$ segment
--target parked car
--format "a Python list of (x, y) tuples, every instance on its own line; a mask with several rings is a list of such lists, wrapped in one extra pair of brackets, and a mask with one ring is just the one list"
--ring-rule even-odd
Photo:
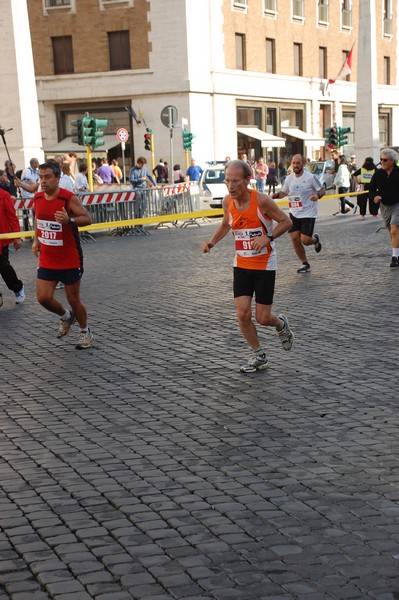
[(326, 190), (333, 188), (334, 186), (333, 182), (335, 177), (334, 170), (334, 160), (328, 160), (326, 161), (312, 161), (306, 165), (306, 168), (313, 174), (317, 176), (323, 185)]
[(205, 210), (210, 208), (217, 209), (222, 208), (222, 202), (224, 197), (228, 192), (225, 182), (225, 163), (219, 163), (209, 163), (202, 173), (199, 182), (200, 205), (202, 210)]

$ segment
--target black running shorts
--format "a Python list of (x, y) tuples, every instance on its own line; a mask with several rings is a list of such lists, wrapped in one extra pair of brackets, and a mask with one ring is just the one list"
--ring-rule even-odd
[(252, 298), (255, 293), (255, 303), (266, 305), (272, 305), (274, 294), (276, 271), (268, 270), (256, 270), (246, 269), (238, 267), (234, 267), (233, 286), (234, 298), (242, 296), (248, 296)]
[(78, 268), (70, 269), (48, 269), (39, 267), (37, 270), (37, 278), (49, 281), (56, 281), (61, 282), (65, 285), (70, 285), (81, 279), (83, 273), (83, 269)]
[(289, 229), (289, 233), (297, 231), (300, 231), (303, 235), (311, 237), (313, 236), (313, 234), (316, 218), (297, 218), (290, 213), (289, 215), (291, 219), (293, 224), (291, 228)]

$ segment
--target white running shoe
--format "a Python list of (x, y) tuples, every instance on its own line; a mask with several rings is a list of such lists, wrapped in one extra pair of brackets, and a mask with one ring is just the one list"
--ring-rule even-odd
[(15, 302), (16, 304), (20, 304), (24, 302), (25, 298), (25, 294), (24, 287), (23, 285), (21, 289), (19, 292), (15, 293), (15, 298), (16, 298)]
[(284, 325), (281, 330), (276, 329), (276, 332), (280, 339), (280, 341), (284, 350), (288, 351), (291, 349), (294, 342), (294, 335), (289, 325), (288, 318), (282, 313), (278, 315), (279, 319), (283, 321)]
[(263, 370), (268, 368), (268, 362), (266, 354), (264, 352), (260, 354), (258, 353), (253, 353), (249, 358), (246, 364), (242, 365), (240, 368), (240, 372), (246, 373), (250, 372), (254, 372), (258, 370)]
[(75, 348), (78, 349), (82, 349), (89, 348), (91, 345), (94, 338), (93, 334), (91, 332), (89, 328), (86, 332), (79, 332), (77, 339), (77, 342)]
[(70, 319), (66, 320), (60, 319), (58, 328), (57, 333), (57, 338), (61, 338), (66, 336), (69, 335), (71, 327), (76, 320), (76, 318), (72, 311), (71, 310), (71, 315)]

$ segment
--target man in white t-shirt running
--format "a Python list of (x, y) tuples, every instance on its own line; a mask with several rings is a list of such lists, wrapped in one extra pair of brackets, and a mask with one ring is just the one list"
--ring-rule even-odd
[(292, 172), (287, 177), (280, 191), (272, 196), (274, 199), (288, 196), (289, 208), (289, 215), (293, 224), (289, 231), (295, 252), (303, 265), (296, 272), (303, 273), (310, 272), (311, 268), (306, 255), (305, 247), (313, 245), (317, 254), (322, 250), (319, 233), (313, 233), (317, 214), (317, 201), (325, 194), (325, 190), (319, 179), (304, 168), (307, 160), (299, 154), (293, 156), (292, 161)]

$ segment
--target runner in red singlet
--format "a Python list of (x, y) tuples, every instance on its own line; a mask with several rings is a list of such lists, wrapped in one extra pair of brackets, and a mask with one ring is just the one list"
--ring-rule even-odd
[(226, 175), (225, 182), (230, 194), (223, 199), (224, 214), (222, 222), (210, 240), (202, 243), (202, 252), (207, 253), (232, 230), (235, 240), (234, 283), (233, 287), (237, 316), (240, 328), (252, 351), (251, 355), (247, 363), (241, 366), (240, 372), (251, 372), (267, 368), (268, 364), (266, 353), (260, 343), (256, 327), (252, 319), (252, 298), (255, 293), (256, 307), (255, 311), (256, 321), (261, 325), (274, 327), (285, 350), (290, 350), (294, 341), (294, 337), (287, 318), (284, 314), (275, 315), (272, 311), (276, 269), (277, 265), (274, 239), (278, 238), (291, 227), (291, 220), (273, 201), (269, 196), (248, 188), (251, 177), (251, 168), (242, 160), (232, 160), (226, 166)]
[[(39, 166), (39, 178), (42, 191), (36, 193), (34, 199), (35, 221), (35, 237), (32, 247), (32, 252), (40, 258), (37, 273), (37, 301), (48, 310), (60, 316), (60, 320), (57, 333), (58, 339), (67, 336), (73, 323), (77, 320), (80, 328), (75, 348), (81, 349), (91, 347), (93, 336), (88, 326), (86, 309), (80, 298), (80, 282), (83, 272), (83, 256), (79, 237), (78, 226), (83, 226), (91, 224), (91, 217), (81, 203), (78, 197), (71, 192), (59, 187), (60, 177), (60, 166), (54, 161), (49, 161)], [(65, 286), (65, 292), (70, 308), (65, 309), (54, 295), (55, 289), (58, 282), (62, 282)]]

